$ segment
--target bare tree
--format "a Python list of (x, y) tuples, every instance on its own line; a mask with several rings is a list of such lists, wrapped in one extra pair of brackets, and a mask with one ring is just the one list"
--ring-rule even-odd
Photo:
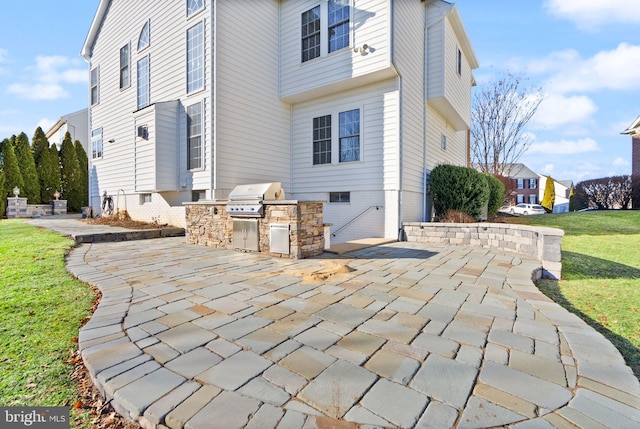
[(592, 207), (596, 207), (600, 209), (625, 209), (630, 208), (631, 204), (632, 191), (631, 186), (631, 176), (627, 175), (623, 175), (589, 180), (578, 183), (576, 187), (576, 192), (581, 206)]
[(472, 162), (483, 172), (500, 176), (509, 176), (511, 166), (516, 163), (531, 145), (533, 139), (525, 133), (526, 126), (537, 110), (543, 99), (542, 90), (538, 88), (522, 88), (523, 76), (509, 74), (483, 87), (481, 91), (474, 95), (471, 113), (471, 152)]

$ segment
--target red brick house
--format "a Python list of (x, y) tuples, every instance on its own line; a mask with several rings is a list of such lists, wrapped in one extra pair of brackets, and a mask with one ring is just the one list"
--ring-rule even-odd
[(621, 134), (627, 134), (632, 136), (632, 170), (631, 174), (632, 178), (632, 209), (640, 209), (640, 116)]

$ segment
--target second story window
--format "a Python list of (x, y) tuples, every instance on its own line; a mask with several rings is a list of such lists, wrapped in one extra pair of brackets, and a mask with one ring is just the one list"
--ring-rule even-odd
[(204, 24), (201, 22), (187, 30), (187, 93), (191, 93), (204, 87)]
[(147, 21), (144, 25), (140, 33), (137, 46), (137, 50), (140, 51), (144, 49), (150, 45), (150, 21)]
[(343, 48), (349, 46), (349, 21), (350, 15), (349, 0), (329, 0), (328, 7), (328, 39), (329, 43), (328, 52), (333, 52)]
[(524, 179), (520, 178), (519, 177), (516, 181), (517, 189), (524, 189)]
[(126, 88), (130, 86), (130, 46), (131, 45), (127, 44), (120, 49), (120, 75), (119, 86), (121, 89)]
[(189, 17), (204, 8), (204, 0), (187, 0), (187, 17)]
[(99, 67), (96, 67), (91, 70), (90, 75), (90, 95), (91, 105), (95, 105), (99, 103)]
[(150, 87), (149, 64), (149, 54), (138, 61), (137, 66), (137, 108), (141, 109), (148, 106), (150, 103)]
[(457, 50), (457, 57), (456, 61), (457, 65), (457, 71), (458, 75), (461, 75), (462, 73), (462, 53), (460, 49), (458, 47)]
[(532, 189), (536, 189), (537, 187), (537, 179), (529, 179), (529, 188)]
[(319, 6), (307, 11), (302, 14), (302, 62), (304, 62), (316, 58), (320, 56), (321, 41), (320, 12), (320, 6)]

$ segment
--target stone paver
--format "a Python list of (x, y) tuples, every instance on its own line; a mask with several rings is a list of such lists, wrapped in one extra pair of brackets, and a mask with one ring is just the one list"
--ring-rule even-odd
[[(299, 262), (262, 255), (213, 249), (186, 244), (183, 238), (165, 238), (148, 241), (83, 243), (67, 257), (67, 267), (75, 276), (100, 288), (104, 297), (93, 318), (78, 334), (84, 363), (101, 391), (111, 397), (114, 409), (147, 428), (345, 428), (398, 427), (435, 428), (511, 427), (515, 429), (573, 427), (635, 427), (640, 419), (640, 385), (615, 348), (592, 328), (542, 295), (531, 282), (532, 273), (540, 266), (537, 261), (499, 250), (411, 243), (392, 243), (339, 256), (327, 255)], [(325, 281), (307, 282), (304, 275), (326, 269), (327, 263), (351, 266), (355, 271), (336, 275)], [(73, 221), (77, 233), (93, 229), (83, 222)], [(41, 225), (55, 229), (56, 220), (39, 219)]]

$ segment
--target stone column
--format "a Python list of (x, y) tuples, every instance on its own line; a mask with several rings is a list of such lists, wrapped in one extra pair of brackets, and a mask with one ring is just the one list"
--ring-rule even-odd
[(27, 198), (12, 197), (7, 199), (8, 202), (6, 212), (7, 218), (20, 218), (27, 217)]

